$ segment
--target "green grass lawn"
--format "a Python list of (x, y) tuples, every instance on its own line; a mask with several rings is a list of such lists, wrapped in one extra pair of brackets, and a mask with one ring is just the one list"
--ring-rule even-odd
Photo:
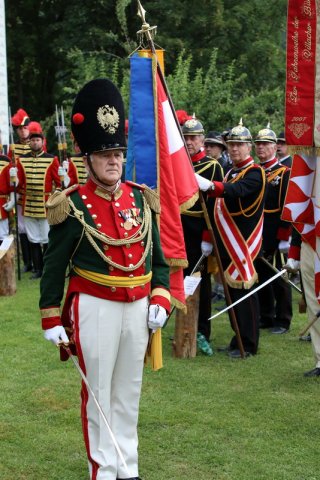
[[(298, 342), (298, 332), (306, 322), (306, 316), (297, 314), (297, 296), (293, 302), (295, 315), (289, 334), (276, 336), (262, 331), (259, 354), (246, 360), (230, 360), (225, 353), (215, 353), (213, 357), (198, 356), (194, 359), (182, 360), (172, 358), (170, 337), (173, 333), (173, 320), (163, 332), (164, 368), (156, 373), (146, 367), (141, 402), (139, 431), (140, 445), (140, 475), (146, 480), (320, 480), (320, 457), (318, 452), (320, 415), (319, 401), (320, 379), (304, 379), (303, 372), (314, 367), (311, 343)], [(87, 465), (80, 424), (79, 399), (80, 380), (72, 362), (60, 363), (57, 349), (43, 339), (38, 310), (38, 281), (30, 281), (25, 273), (15, 296), (0, 298), (1, 385), (0, 398), (0, 480), (88, 480)], [(213, 323), (213, 343), (215, 347), (227, 344), (232, 334), (225, 314)]]

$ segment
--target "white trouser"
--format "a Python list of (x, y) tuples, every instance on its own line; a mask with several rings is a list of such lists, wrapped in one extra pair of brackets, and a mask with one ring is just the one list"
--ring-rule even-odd
[(0, 220), (0, 241), (1, 241), (6, 237), (9, 235), (9, 226), (8, 219), (4, 219)]
[(26, 231), (28, 239), (31, 243), (47, 244), (48, 242), (49, 226), (48, 222), (46, 218), (37, 218), (29, 217), (25, 216), (24, 218)]
[[(138, 413), (145, 353), (148, 341), (147, 313), (148, 309), (148, 301), (147, 297), (132, 303), (123, 303), (106, 300), (80, 293), (73, 301), (73, 315), (75, 331), (75, 337), (80, 364), (85, 372), (90, 385), (108, 420), (128, 467), (131, 477), (138, 477), (138, 442), (137, 433)], [(107, 429), (90, 394), (83, 384), (81, 395), (82, 399), (82, 424), (89, 462), (90, 480), (114, 480), (118, 478), (128, 478), (128, 475), (117, 454)]]
[[(320, 306), (316, 298), (315, 289), (314, 251), (308, 243), (302, 241), (301, 250), (301, 273), (307, 307), (307, 312), (309, 321), (312, 320), (320, 309)], [(317, 320), (310, 329), (313, 350), (316, 362), (316, 367), (320, 369), (320, 320)]]

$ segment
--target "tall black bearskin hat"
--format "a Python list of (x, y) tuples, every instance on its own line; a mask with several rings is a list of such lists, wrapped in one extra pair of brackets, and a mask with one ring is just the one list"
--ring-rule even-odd
[(81, 151), (85, 155), (97, 151), (116, 149), (126, 149), (124, 107), (121, 95), (116, 86), (109, 79), (97, 79), (89, 82), (80, 90), (75, 100), (72, 111), (71, 126), (74, 137)]
[(257, 142), (263, 142), (276, 143), (277, 141), (277, 137), (274, 131), (272, 129), (271, 131), (270, 123), (268, 123), (267, 127), (259, 131), (254, 141)]

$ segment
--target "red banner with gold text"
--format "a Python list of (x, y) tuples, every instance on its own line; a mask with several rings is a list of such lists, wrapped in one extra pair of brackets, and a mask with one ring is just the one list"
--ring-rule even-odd
[(287, 36), (286, 102), (285, 109), (286, 141), (288, 145), (310, 146), (314, 146), (315, 93), (316, 87), (316, 45), (317, 19), (316, 0), (288, 0), (288, 7)]

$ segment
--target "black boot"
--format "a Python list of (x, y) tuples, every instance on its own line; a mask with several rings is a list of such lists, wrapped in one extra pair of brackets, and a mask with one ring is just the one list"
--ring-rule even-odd
[(31, 280), (41, 278), (42, 274), (43, 266), (43, 255), (41, 245), (38, 243), (31, 243), (32, 259), (34, 267), (34, 273), (30, 278)]
[(27, 234), (23, 233), (19, 234), (22, 256), (24, 264), (23, 272), (27, 272), (32, 271), (33, 267), (32, 265), (32, 261), (31, 244), (28, 239)]

